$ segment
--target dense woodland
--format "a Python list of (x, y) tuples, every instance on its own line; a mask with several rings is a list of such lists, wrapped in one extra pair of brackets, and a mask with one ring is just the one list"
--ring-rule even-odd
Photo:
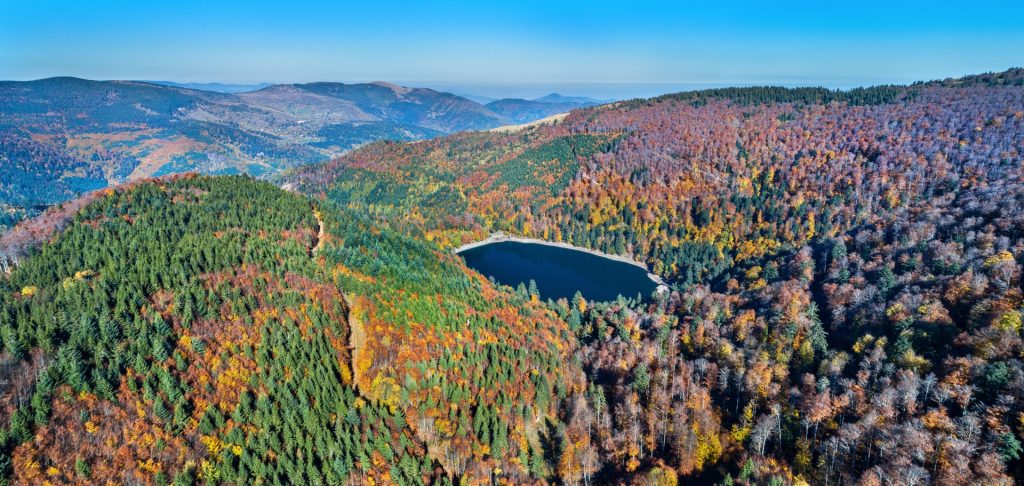
[[(1018, 214), (1024, 130), (1024, 71), (1011, 71), (956, 80), (840, 92), (815, 89), (748, 88), (685, 93), (574, 112), (561, 124), (512, 133), (468, 134), (410, 145), (379, 144), (292, 177), (301, 189), (384, 218), (400, 229), (448, 248), (498, 229), (636, 257), (675, 283), (672, 297), (652, 303), (553, 304), (577, 335), (577, 358), (588, 378), (588, 393), (561, 407), (566, 440), (597, 448), (570, 449), (556, 475), (565, 482), (678, 478), (721, 483), (950, 484), (967, 480), (1003, 484), (1020, 475), (1021, 379), (1019, 347), (1021, 230)], [(556, 145), (581, 146), (581, 140), (598, 140), (583, 150), (551, 151)]]
[[(411, 144), (377, 143), (283, 179), (298, 195), (243, 177), (181, 177), (160, 179), (102, 193), (66, 210), (58, 232), (29, 228), (13, 235), (44, 240), (27, 253), (0, 282), (0, 439), (4, 477), (12, 483), (219, 484), (822, 484), (1012, 484), (1024, 476), (1024, 384), (1021, 263), (1024, 259), (1024, 72), (1013, 70), (963, 79), (839, 92), (813, 89), (751, 88), (692, 92), (575, 111), (560, 123), (510, 132), (469, 133)], [(643, 299), (543, 301), (527, 287), (503, 287), (468, 269), (449, 249), (498, 229), (639, 258), (671, 283), (672, 292)]]

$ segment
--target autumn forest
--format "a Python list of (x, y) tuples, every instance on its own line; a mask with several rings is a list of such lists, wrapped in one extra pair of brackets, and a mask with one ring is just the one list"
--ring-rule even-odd
[[(848, 90), (762, 87), (691, 91), (582, 108), (554, 121), (494, 131), (469, 131), (413, 142), (381, 141), (262, 180), (246, 176), (173, 175), (130, 182), (52, 207), (0, 237), (0, 484), (306, 484), (817, 485), (1010, 485), (1024, 479), (1024, 286), (1024, 69), (954, 79)], [(670, 291), (603, 301), (541, 298), (533, 286), (505, 286), (470, 269), (452, 249), (499, 232), (629, 257), (665, 280)]]

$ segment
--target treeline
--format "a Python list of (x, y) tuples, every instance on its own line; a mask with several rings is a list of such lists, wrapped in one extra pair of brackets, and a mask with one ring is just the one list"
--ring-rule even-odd
[(635, 100), (630, 103), (637, 104), (655, 103), (666, 101), (687, 102), (694, 106), (699, 106), (715, 100), (727, 100), (743, 106), (751, 106), (780, 103), (790, 103), (804, 105), (821, 105), (837, 102), (855, 106), (894, 103), (904, 97), (913, 96), (913, 90), (904, 86), (885, 85), (866, 88), (857, 88), (846, 90), (822, 88), (789, 88), (777, 86), (765, 86), (741, 88), (723, 88), (689, 91), (657, 97), (649, 100)]

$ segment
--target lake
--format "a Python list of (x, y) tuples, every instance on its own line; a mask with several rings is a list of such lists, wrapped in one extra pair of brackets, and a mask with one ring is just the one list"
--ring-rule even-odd
[(657, 284), (648, 277), (648, 272), (638, 266), (578, 250), (548, 245), (513, 241), (498, 241), (466, 249), (459, 252), (469, 267), (488, 277), (493, 277), (497, 282), (514, 287), (522, 283), (528, 286), (530, 279), (535, 280), (541, 299), (571, 298), (578, 290), (587, 300), (606, 301), (614, 300), (618, 295), (635, 298), (639, 293), (645, 300), (656, 290)]

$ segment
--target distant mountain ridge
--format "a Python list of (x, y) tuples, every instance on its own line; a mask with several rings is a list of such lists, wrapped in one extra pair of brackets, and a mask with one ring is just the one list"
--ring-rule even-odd
[(537, 120), (542, 119), (555, 114), (567, 112), (576, 109), (588, 107), (606, 103), (604, 101), (583, 97), (569, 97), (554, 93), (542, 97), (533, 99), (519, 99), (511, 98), (501, 99), (490, 102), (484, 106), (498, 114), (514, 121), (518, 124), (528, 123)]
[(148, 80), (143, 82), (167, 86), (192, 89), (236, 94), (246, 92), (255, 91), (272, 85), (272, 83), (237, 84), (216, 82), (204, 83), (183, 83), (171, 81), (160, 81)]
[(611, 99), (598, 99), (581, 96), (565, 96), (558, 93), (550, 93), (550, 94), (540, 97), (532, 99), (532, 101), (547, 103), (559, 103), (582, 104), (587, 104), (592, 105), (609, 103), (615, 101)]
[(241, 96), (254, 103), (272, 103), (282, 101), (281, 91), (294, 90), (319, 96), (347, 101), (374, 120), (389, 120), (394, 122), (419, 126), (448, 133), (459, 131), (484, 129), (509, 123), (508, 119), (503, 118), (475, 102), (452, 94), (424, 88), (410, 88), (383, 82), (351, 84), (323, 82), (305, 84), (276, 85)]
[(589, 105), (559, 97), (546, 101), (497, 100), (493, 108), (450, 93), (383, 82), (352, 84), (329, 82), (266, 85), (194, 84), (163, 81), (95, 81), (70, 77), (58, 77), (24, 82), (0, 82), (0, 230), (41, 208), (107, 185), (145, 177), (193, 171), (215, 174), (246, 173), (262, 177), (291, 167), (324, 161), (358, 146), (378, 140), (411, 141), (468, 130), (482, 130), (536, 120), (553, 114)]

